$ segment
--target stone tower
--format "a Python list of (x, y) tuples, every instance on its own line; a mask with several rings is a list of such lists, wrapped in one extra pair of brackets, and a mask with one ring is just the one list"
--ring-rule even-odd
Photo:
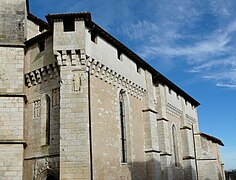
[(26, 0), (1, 0), (0, 3), (0, 74), (0, 143), (0, 175), (2, 179), (22, 179), (23, 169), (23, 155), (24, 147), (23, 134), (24, 112), (24, 103), (26, 100), (23, 90), (24, 82), (24, 76), (23, 72), (24, 66), (24, 51), (25, 27), (24, 27), (27, 10), (27, 5)]
[[(90, 18), (89, 15), (81, 13), (77, 15), (72, 14), (62, 15), (48, 15), (47, 18), (50, 23), (54, 25), (53, 38), (53, 47), (54, 53), (57, 58), (57, 61), (60, 68), (60, 79), (61, 83), (60, 88), (60, 179), (89, 179), (91, 171), (90, 165), (89, 132), (89, 109), (88, 88), (89, 80), (85, 64), (86, 59), (85, 50), (85, 23), (83, 18)], [(68, 143), (68, 139), (70, 139), (70, 143)]]

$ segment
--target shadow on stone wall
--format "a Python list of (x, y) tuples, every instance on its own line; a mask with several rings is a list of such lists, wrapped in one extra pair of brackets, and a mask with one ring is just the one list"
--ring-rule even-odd
[[(178, 164), (178, 166), (175, 166), (175, 164), (172, 164), (165, 168), (162, 167), (161, 172), (152, 172), (158, 177), (153, 179), (164, 179), (183, 180), (187, 180), (196, 179), (191, 177), (196, 177), (195, 169), (190, 166), (185, 168), (185, 170), (181, 164)], [(128, 165), (131, 177), (132, 180), (142, 180), (149, 179), (152, 177), (148, 177), (146, 173), (147, 171), (152, 169), (152, 165), (160, 169), (161, 165), (162, 164), (158, 161), (149, 161), (147, 162), (133, 162)], [(184, 174), (184, 170), (185, 172), (189, 172), (188, 174)]]

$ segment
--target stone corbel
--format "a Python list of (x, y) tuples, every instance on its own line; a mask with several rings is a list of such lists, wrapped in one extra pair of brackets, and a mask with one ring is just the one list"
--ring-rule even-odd
[(105, 82), (110, 82), (110, 75), (111, 69), (107, 68), (105, 80)]
[(125, 78), (126, 77), (122, 76), (121, 80), (121, 84), (124, 88), (125, 86)]
[(110, 85), (112, 82), (115, 87), (115, 81), (116, 77), (115, 79), (116, 73), (116, 72), (112, 70), (111, 74)]
[(96, 66), (98, 62), (94, 59), (92, 59), (92, 62), (90, 74), (93, 75), (96, 68)]
[(67, 66), (67, 55), (66, 51), (62, 51), (62, 64), (63, 66)]
[(57, 64), (55, 63), (53, 63), (52, 66), (55, 77), (58, 77), (59, 76), (58, 67), (57, 69)]
[(36, 85), (37, 84), (34, 72), (31, 72), (30, 75), (31, 81), (33, 85)]
[(143, 96), (145, 91), (145, 89), (143, 88), (141, 88), (141, 96)]
[(86, 61), (86, 56), (85, 51), (86, 50), (82, 49), (80, 51), (80, 61), (81, 65), (85, 65)]
[(117, 86), (118, 86), (118, 80), (119, 74), (117, 73), (115, 73), (114, 80), (114, 84), (112, 85)]
[(118, 86), (119, 88), (122, 84), (122, 77), (119, 73), (118, 75), (117, 82), (118, 82)]
[(131, 95), (134, 95), (134, 91), (135, 83), (132, 83), (131, 86)]
[(48, 65), (46, 66), (47, 70), (47, 71), (51, 80), (53, 78), (53, 76), (50, 65)]
[(111, 68), (109, 75), (109, 79), (108, 83), (111, 84), (112, 84), (114, 77), (114, 72)]
[(62, 64), (62, 59), (61, 55), (58, 51), (54, 51), (54, 55), (55, 55), (59, 66), (63, 65)]
[(43, 66), (40, 70), (42, 74), (43, 80), (46, 81), (47, 81), (46, 72)]
[(36, 79), (38, 83), (41, 83), (42, 81), (41, 82), (42, 78), (41, 80), (41, 75), (39, 70), (37, 70), (35, 71), (36, 77)]
[(129, 80), (127, 79), (125, 79), (125, 86), (128, 90), (129, 83)]
[(99, 74), (101, 70), (102, 66), (102, 65), (99, 61), (97, 65), (96, 68), (97, 66), (95, 77), (99, 77)]
[(137, 97), (138, 93), (137, 95), (138, 89), (138, 85), (135, 84), (134, 91), (134, 97)]
[(71, 50), (71, 64), (72, 66), (76, 66), (77, 65), (77, 61), (75, 60), (77, 60), (76, 56), (77, 58), (76, 51), (75, 50)]
[(29, 74), (26, 74), (25, 77), (27, 87), (31, 87), (32, 86)]
[(132, 84), (131, 80), (130, 82), (129, 80), (127, 84), (128, 85), (127, 90), (129, 94), (131, 94)]
[(92, 63), (92, 58), (91, 57), (87, 57), (87, 62), (86, 69), (84, 69), (88, 72)]
[(103, 67), (101, 69), (101, 74), (100, 79), (102, 80), (104, 77), (105, 73), (107, 69), (107, 67), (103, 65)]

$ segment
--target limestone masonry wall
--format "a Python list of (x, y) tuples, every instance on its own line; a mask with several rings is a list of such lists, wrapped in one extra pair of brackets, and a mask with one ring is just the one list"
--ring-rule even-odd
[(26, 8), (26, 4), (25, 0), (1, 0), (0, 3), (0, 44), (20, 44), (22, 45), (25, 39), (25, 24)]
[(0, 144), (0, 179), (5, 180), (12, 180), (14, 179), (21, 180), (23, 176), (23, 156), (24, 150), (22, 144)]
[(9, 93), (16, 93), (23, 94), (24, 80), (23, 70), (24, 68), (24, 50), (25, 49), (21, 48), (0, 47), (0, 65), (1, 63), (0, 72), (0, 92)]
[(146, 170), (144, 140), (143, 134), (144, 132), (144, 123), (142, 114), (143, 106), (143, 101), (126, 93), (127, 97), (127, 104), (128, 114), (126, 114), (127, 131), (127, 163), (122, 163), (121, 138), (121, 130), (119, 98), (119, 94), (122, 88), (122, 87), (119, 88), (100, 79), (94, 76), (91, 76), (91, 100), (92, 122), (93, 159), (94, 169), (94, 178), (97, 179), (146, 179)]

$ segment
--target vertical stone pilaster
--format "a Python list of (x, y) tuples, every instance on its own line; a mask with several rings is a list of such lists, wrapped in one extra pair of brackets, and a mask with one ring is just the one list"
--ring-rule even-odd
[(192, 126), (187, 122), (186, 117), (185, 105), (185, 101), (182, 97), (181, 99), (182, 105), (182, 109), (183, 113), (181, 119), (181, 125), (182, 127), (180, 128), (181, 132), (182, 143), (181, 147), (183, 148), (183, 163), (184, 175), (184, 179), (190, 179), (194, 180), (197, 179), (196, 162), (195, 164), (196, 159), (194, 151), (196, 150), (193, 138), (193, 133)]
[(171, 138), (169, 132), (169, 121), (167, 118), (166, 110), (166, 106), (165, 87), (161, 84), (159, 84), (157, 88), (156, 86), (157, 92), (157, 108), (159, 113), (158, 116), (157, 120), (158, 134), (159, 141), (161, 153), (161, 158), (162, 178), (165, 179), (173, 179), (173, 178), (171, 159), (172, 153), (171, 155), (170, 138)]
[(145, 145), (146, 161), (147, 175), (148, 179), (161, 179), (161, 166), (160, 153), (158, 141), (157, 124), (156, 120), (157, 118), (157, 112), (155, 108), (154, 101), (154, 96), (155, 98), (154, 91), (154, 86), (152, 80), (152, 75), (148, 72), (146, 70), (146, 78), (147, 86), (146, 88), (147, 90), (144, 97), (145, 99), (145, 108), (143, 111), (144, 123), (145, 129), (144, 127), (145, 137)]

